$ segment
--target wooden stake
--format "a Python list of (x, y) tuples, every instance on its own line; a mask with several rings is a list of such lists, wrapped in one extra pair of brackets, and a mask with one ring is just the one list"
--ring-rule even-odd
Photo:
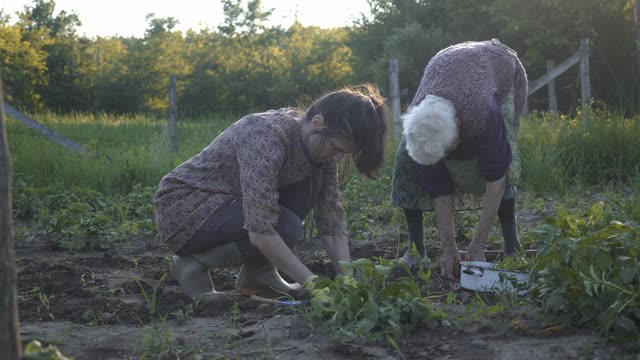
[(177, 124), (177, 111), (176, 88), (176, 75), (170, 75), (168, 87), (169, 93), (169, 128), (170, 138), (174, 155), (178, 153), (179, 147), (178, 133)]
[(589, 56), (589, 39), (582, 39), (580, 42), (580, 52), (581, 56), (580, 63), (581, 89), (581, 97), (583, 110), (583, 114), (585, 122), (589, 123), (589, 113), (591, 101), (590, 73)]
[(390, 59), (389, 67), (390, 71), (390, 86), (391, 108), (393, 117), (394, 127), (394, 134), (399, 137), (402, 133), (401, 110), (400, 100), (399, 79), (399, 60), (394, 58), (395, 59)]
[(639, 67), (640, 67), (640, 0), (635, 0), (633, 4), (634, 19), (636, 31), (635, 32), (635, 40), (636, 46), (637, 56), (636, 60)]
[[(549, 112), (557, 113), (558, 111), (557, 99), (556, 94), (555, 82), (553, 79), (549, 81), (548, 86), (548, 94)], [(547, 71), (550, 72), (554, 69), (555, 65), (554, 61), (552, 60), (548, 60), (547, 63)]]
[(4, 96), (0, 78), (0, 355), (3, 359), (12, 360), (21, 359), (21, 347), (19, 331), (17, 300), (17, 285), (15, 253), (12, 224), (12, 210), (11, 187), (12, 168), (6, 133), (6, 122), (4, 108)]

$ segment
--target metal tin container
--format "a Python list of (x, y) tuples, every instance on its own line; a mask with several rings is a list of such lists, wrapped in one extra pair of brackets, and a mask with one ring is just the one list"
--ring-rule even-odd
[(526, 294), (529, 283), (529, 273), (495, 269), (495, 263), (481, 262), (461, 261), (461, 272), (460, 283), (461, 287), (468, 290), (493, 293), (506, 291), (511, 292), (516, 291), (520, 295)]

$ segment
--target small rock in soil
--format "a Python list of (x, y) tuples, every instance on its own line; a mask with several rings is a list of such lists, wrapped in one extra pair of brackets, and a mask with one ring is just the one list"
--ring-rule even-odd
[(482, 349), (486, 349), (488, 346), (487, 342), (483, 340), (477, 339), (473, 341), (472, 342), (471, 344), (478, 347)]
[(572, 349), (567, 349), (566, 348), (565, 353), (567, 357), (568, 358), (573, 359), (578, 358), (578, 352), (576, 350)]

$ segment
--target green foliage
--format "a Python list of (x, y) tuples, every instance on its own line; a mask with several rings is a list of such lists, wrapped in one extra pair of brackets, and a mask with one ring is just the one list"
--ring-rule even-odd
[(343, 205), (347, 217), (347, 221), (349, 228), (349, 232), (354, 239), (363, 240), (372, 238), (376, 228), (373, 224), (378, 224), (382, 222), (387, 222), (393, 219), (397, 209), (392, 206), (389, 201), (389, 196), (391, 176), (386, 174), (381, 175), (378, 179), (372, 180), (368, 179), (361, 175), (357, 174), (350, 178), (342, 193), (343, 197)]
[(610, 337), (619, 340), (638, 341), (640, 317), (640, 228), (637, 223), (629, 222), (607, 221), (604, 203), (597, 203), (584, 215), (572, 215), (561, 209), (556, 217), (548, 220), (546, 224), (536, 230), (544, 237), (533, 270), (539, 275), (534, 290), (540, 294), (545, 311), (558, 315), (564, 315), (573, 324), (594, 327)]
[(312, 323), (328, 329), (337, 339), (347, 340), (363, 337), (379, 341), (389, 338), (399, 337), (417, 326), (431, 324), (446, 317), (442, 311), (435, 307), (429, 298), (423, 296), (424, 285), (429, 279), (431, 275), (430, 271), (419, 270), (418, 275), (419, 281), (412, 277), (401, 277), (393, 280), (390, 275), (392, 268), (400, 263), (379, 259), (377, 264), (368, 259), (357, 259), (351, 263), (353, 276), (337, 275), (335, 281), (318, 276), (311, 279), (311, 304), (308, 315)]
[[(82, 14), (55, 12), (55, 1), (35, 0), (12, 23), (7, 16), (0, 17), (0, 59), (8, 100), (15, 106), (31, 110), (44, 107), (58, 111), (104, 111), (120, 113), (143, 112), (165, 112), (168, 104), (166, 86), (169, 74), (178, 75), (178, 98), (181, 113), (212, 111), (247, 111), (292, 105), (296, 102), (354, 82), (374, 82), (382, 88), (388, 88), (388, 59), (400, 58), (400, 87), (408, 89), (406, 104), (417, 88), (424, 66), (437, 51), (456, 42), (497, 37), (519, 52), (532, 81), (546, 72), (546, 60), (554, 60), (558, 63), (577, 51), (579, 39), (586, 37), (592, 38), (591, 84), (594, 95), (612, 106), (625, 109), (628, 113), (637, 112), (640, 96), (638, 64), (631, 2), (627, 0), (551, 0), (542, 2), (523, 0), (483, 0), (471, 2), (464, 0), (405, 0), (399, 1), (369, 0), (370, 11), (357, 19), (352, 26), (338, 29), (322, 29), (295, 23), (286, 29), (267, 24), (273, 9), (263, 9), (261, 0), (226, 0), (222, 2), (225, 15), (224, 23), (216, 28), (183, 33), (174, 29), (177, 22), (174, 18), (158, 18), (149, 13), (147, 30), (142, 38), (105, 37), (87, 38), (75, 34)], [(572, 69), (555, 80), (562, 111), (572, 112), (576, 104), (576, 70)], [(531, 108), (544, 108), (546, 104), (545, 91), (540, 91), (530, 97)]]
[[(168, 273), (164, 273), (158, 280), (153, 282), (151, 293), (147, 291), (139, 279), (134, 278), (140, 289), (141, 294), (146, 304), (151, 323), (144, 327), (141, 332), (141, 340), (135, 351), (140, 359), (155, 358), (164, 358), (172, 356), (178, 358), (181, 353), (188, 357), (194, 349), (190, 349), (178, 344), (171, 332), (171, 329), (167, 321), (168, 314), (160, 314), (157, 304), (158, 291), (167, 278)], [(141, 325), (145, 323), (139, 318)]]
[(47, 84), (46, 73), (47, 69), (46, 65), (47, 53), (44, 47), (52, 41), (46, 35), (46, 30), (29, 30), (19, 26), (12, 26), (4, 19), (0, 19), (0, 65), (0, 76), (3, 82), (4, 91), (7, 101), (15, 106), (27, 106), (36, 108), (42, 105), (41, 96), (37, 89)]
[(495, 263), (495, 269), (512, 271), (515, 272), (530, 272), (534, 265), (534, 260), (525, 256), (515, 254), (512, 256), (507, 256)]
[(527, 188), (540, 193), (546, 193), (551, 189), (564, 190), (569, 186), (578, 183), (590, 185), (601, 184), (610, 182), (625, 183), (637, 176), (640, 162), (640, 149), (637, 145), (637, 141), (640, 137), (640, 122), (638, 118), (626, 118), (616, 112), (604, 110), (595, 110), (589, 113), (589, 121), (579, 113), (573, 117), (551, 114), (535, 114), (527, 120), (523, 120), (519, 134), (519, 145), (521, 152), (524, 182)]
[[(448, 32), (456, 35), (457, 41), (497, 38), (517, 51), (527, 70), (530, 82), (547, 73), (546, 60), (554, 60), (556, 65), (577, 51), (580, 39), (591, 38), (591, 56), (590, 69), (593, 94), (610, 105), (634, 113), (638, 111), (640, 92), (636, 84), (640, 78), (640, 69), (637, 64), (637, 56), (632, 46), (634, 42), (634, 26), (631, 5), (629, 0), (613, 0), (609, 1), (595, 0), (553, 0), (539, 1), (517, 0), (482, 0), (470, 2), (463, 0), (449, 0), (447, 4), (449, 17)], [(577, 102), (576, 92), (580, 88), (576, 78), (577, 66), (556, 79), (557, 94), (561, 112), (572, 112)], [(531, 108), (545, 108), (547, 104), (546, 93), (544, 89), (529, 97)]]
[(14, 164), (14, 169), (19, 178), (31, 186), (47, 186), (53, 183), (61, 183), (68, 187), (88, 187), (107, 194), (130, 192), (134, 183), (138, 183), (144, 186), (157, 186), (161, 178), (181, 162), (198, 153), (232, 122), (238, 120), (228, 115), (210, 115), (179, 122), (180, 151), (174, 157), (166, 130), (166, 121), (148, 116), (138, 115), (118, 116), (103, 114), (72, 114), (62, 117), (50, 112), (42, 112), (32, 115), (39, 121), (87, 148), (93, 153), (99, 155), (99, 160), (92, 156), (79, 156), (43, 138), (19, 122), (9, 119), (8, 124), (9, 145)]
[(428, 1), (418, 1), (414, 0), (400, 1), (370, 0), (369, 5), (371, 14), (356, 20), (355, 26), (351, 29), (350, 46), (354, 51), (355, 76), (357, 80), (371, 82), (373, 79), (384, 88), (388, 89), (388, 66), (390, 58), (399, 58), (399, 79), (400, 87), (410, 89), (410, 93), (414, 93), (419, 83), (424, 67), (430, 58), (443, 48), (452, 43), (451, 35), (447, 31), (447, 25), (449, 18), (445, 0)]
[(45, 347), (37, 340), (32, 340), (34, 341), (29, 342), (25, 348), (22, 359), (25, 360), (72, 360), (74, 359), (64, 356), (54, 345), (49, 345)]
[(20, 181), (16, 186), (14, 198), (14, 209), (16, 218), (22, 220), (33, 219), (32, 226), (27, 233), (31, 236), (44, 236), (52, 248), (75, 249), (89, 248), (102, 249), (109, 249), (125, 241), (133, 234), (151, 236), (155, 231), (151, 198), (155, 188), (143, 188), (136, 184), (129, 194), (110, 197), (94, 190), (78, 187), (70, 190), (60, 185), (53, 185), (41, 188), (30, 187)]

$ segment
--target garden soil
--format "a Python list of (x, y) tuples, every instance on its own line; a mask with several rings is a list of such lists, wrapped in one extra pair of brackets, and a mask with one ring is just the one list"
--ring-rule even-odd
[[(432, 328), (420, 328), (396, 341), (397, 348), (390, 343), (377, 343), (362, 340), (344, 343), (325, 332), (309, 327), (303, 308), (280, 306), (258, 302), (244, 296), (234, 296), (227, 304), (204, 306), (183, 295), (176, 281), (166, 272), (171, 254), (162, 247), (151, 247), (142, 239), (132, 239), (120, 250), (107, 252), (63, 251), (49, 250), (38, 240), (20, 244), (17, 250), (19, 299), (22, 341), (26, 343), (35, 339), (43, 343), (56, 345), (65, 355), (79, 359), (136, 359), (140, 358), (189, 359), (485, 359), (638, 359), (633, 351), (620, 345), (608, 344), (595, 334), (570, 328), (550, 327), (548, 322), (538, 319), (534, 311), (517, 311), (509, 314), (493, 315), (480, 321), (469, 321), (461, 325), (442, 324)], [(360, 241), (352, 244), (353, 258), (380, 256), (392, 259), (399, 254), (397, 241)], [(314, 243), (304, 242), (296, 251), (314, 273), (333, 276), (332, 269), (325, 256)], [(217, 290), (233, 290), (238, 265), (211, 271)], [(456, 284), (439, 280), (436, 275), (432, 281), (440, 282), (443, 291), (454, 290), (462, 303), (474, 294), (457, 288)], [(258, 294), (273, 297), (278, 294)]]

